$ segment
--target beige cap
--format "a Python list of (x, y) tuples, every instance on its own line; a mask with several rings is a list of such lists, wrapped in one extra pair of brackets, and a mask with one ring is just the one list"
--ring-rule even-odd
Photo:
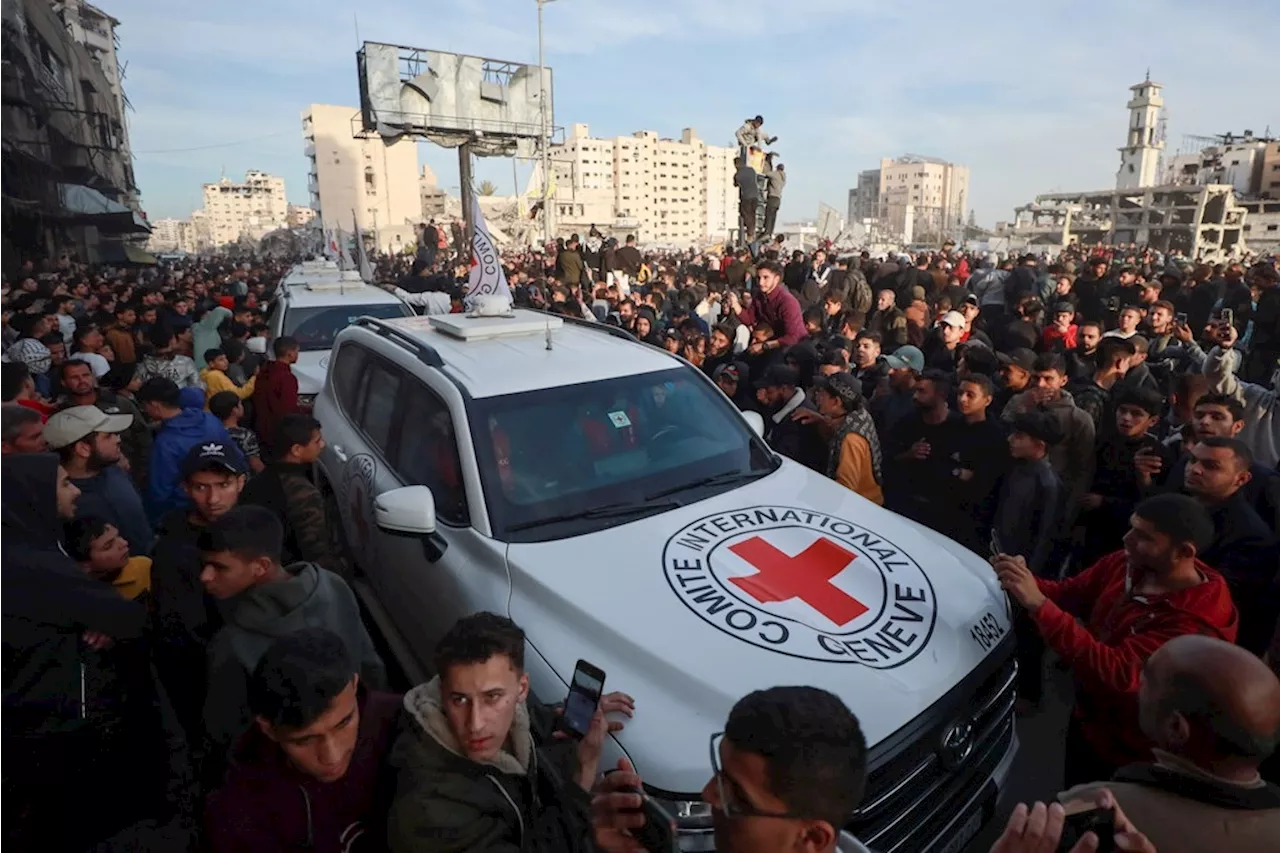
[(95, 406), (75, 406), (56, 413), (50, 417), (44, 427), (43, 435), (49, 447), (56, 450), (70, 445), (85, 438), (95, 432), (110, 433), (121, 433), (133, 424), (133, 416), (129, 414), (117, 415), (110, 415)]

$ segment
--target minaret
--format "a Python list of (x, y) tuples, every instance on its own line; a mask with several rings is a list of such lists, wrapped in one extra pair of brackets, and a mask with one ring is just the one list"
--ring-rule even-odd
[(1159, 115), (1164, 103), (1160, 93), (1162, 86), (1152, 81), (1148, 70), (1147, 79), (1130, 87), (1134, 95), (1127, 104), (1130, 114), (1126, 146), (1120, 149), (1122, 157), (1116, 180), (1117, 189), (1131, 189), (1155, 186), (1158, 180), (1158, 165), (1165, 143), (1158, 129)]

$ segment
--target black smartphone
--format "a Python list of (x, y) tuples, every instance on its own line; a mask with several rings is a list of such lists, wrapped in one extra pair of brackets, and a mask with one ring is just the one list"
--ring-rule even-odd
[(1068, 853), (1087, 832), (1093, 832), (1098, 839), (1097, 853), (1115, 853), (1114, 828), (1115, 814), (1114, 809), (1093, 808), (1087, 810), (1066, 814), (1062, 835), (1057, 849), (1058, 853)]
[(1188, 315), (1185, 313), (1177, 313), (1175, 316), (1175, 324), (1180, 327), (1186, 326), (1188, 322)]
[(558, 728), (576, 739), (581, 739), (586, 735), (603, 693), (605, 672), (584, 660), (579, 660), (576, 665), (562, 714), (559, 720)]
[(627, 792), (639, 794), (643, 800), (641, 810), (647, 819), (641, 828), (630, 830), (633, 837), (650, 853), (680, 853), (676, 821), (663, 806), (653, 800), (644, 792), (631, 787)]
[(1234, 325), (1234, 318), (1233, 309), (1227, 308), (1221, 308), (1219, 314), (1219, 318), (1222, 324), (1227, 325)]

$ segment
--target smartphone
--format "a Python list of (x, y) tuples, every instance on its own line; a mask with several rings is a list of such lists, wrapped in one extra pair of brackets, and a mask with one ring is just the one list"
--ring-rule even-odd
[(1115, 814), (1114, 809), (1093, 808), (1073, 813), (1069, 811), (1065, 818), (1062, 836), (1057, 849), (1058, 853), (1067, 853), (1076, 845), (1086, 832), (1093, 832), (1098, 839), (1097, 853), (1115, 853), (1114, 828)]
[(564, 705), (564, 710), (558, 722), (558, 729), (577, 739), (582, 739), (587, 733), (603, 692), (605, 672), (584, 660), (579, 660), (575, 668), (572, 681)]
[(1175, 324), (1180, 327), (1186, 326), (1188, 323), (1188, 315), (1185, 313), (1179, 313), (1175, 315)]
[(627, 792), (639, 794), (643, 800), (641, 809), (646, 819), (642, 827), (630, 831), (634, 837), (648, 853), (680, 853), (676, 822), (673, 816), (668, 813), (666, 809), (640, 790), (631, 787)]
[(1227, 325), (1234, 325), (1234, 318), (1233, 309), (1227, 308), (1221, 308), (1219, 314), (1219, 318), (1222, 324)]

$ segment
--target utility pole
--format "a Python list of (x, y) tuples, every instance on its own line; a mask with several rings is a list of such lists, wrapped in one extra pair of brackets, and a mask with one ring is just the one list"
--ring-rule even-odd
[(540, 120), (542, 180), (544, 243), (550, 242), (552, 238), (552, 217), (553, 203), (548, 190), (551, 182), (550, 171), (550, 154), (549, 149), (550, 139), (548, 123), (547, 100), (548, 95), (545, 78), (543, 9), (546, 4), (555, 0), (536, 0), (538, 21), (538, 54), (540, 97), (539, 101), (540, 113)]
[(473, 211), (474, 197), (472, 165), (471, 161), (472, 151), (471, 141), (459, 145), (458, 151), (459, 161), (460, 196), (462, 200), (463, 220), (463, 237), (462, 244), (456, 247), (461, 263), (470, 263), (472, 251), (472, 237), (475, 224)]

